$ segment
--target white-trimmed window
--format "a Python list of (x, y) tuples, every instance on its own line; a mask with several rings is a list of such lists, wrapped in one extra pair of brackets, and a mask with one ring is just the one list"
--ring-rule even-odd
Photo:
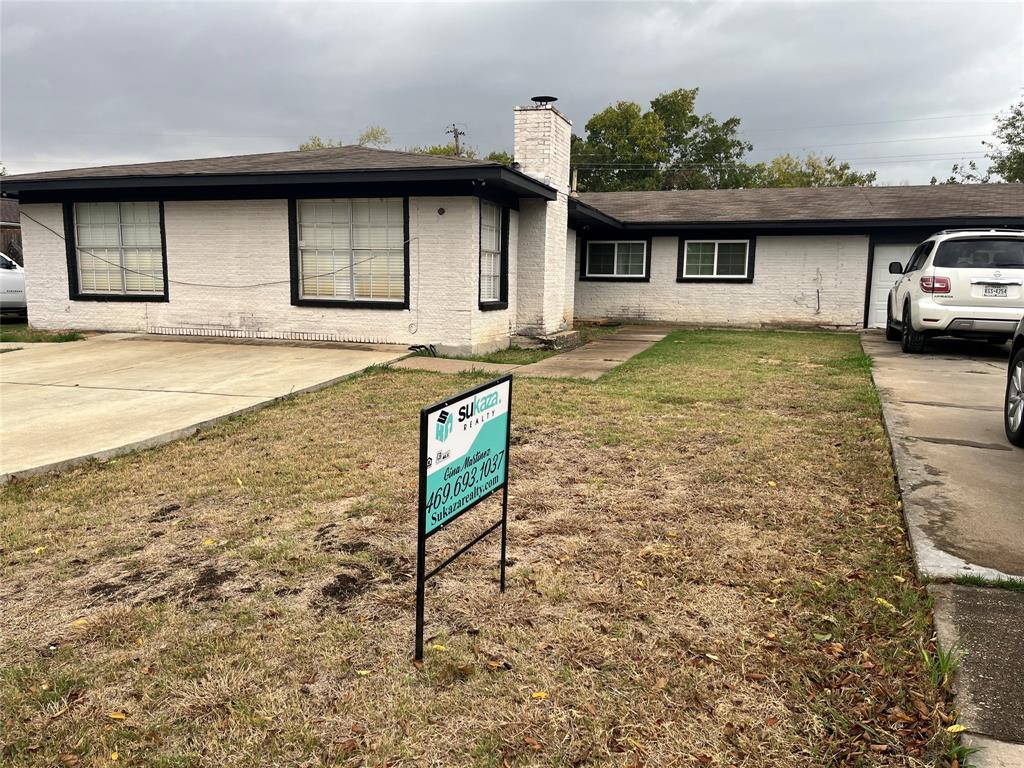
[(642, 278), (646, 276), (646, 241), (588, 241), (587, 246), (586, 277)]
[(165, 293), (159, 203), (155, 202), (97, 203), (76, 203), (75, 208), (75, 231), (78, 278), (78, 292), (82, 294), (161, 296)]
[(405, 241), (404, 208), (402, 198), (376, 198), (364, 199), (349, 198), (345, 199), (300, 200), (296, 203), (300, 290), (300, 298), (348, 301), (376, 301), (401, 303), (405, 300)]
[(749, 240), (715, 240), (693, 241), (685, 241), (682, 278), (746, 278), (748, 274)]
[(501, 234), (502, 214), (500, 206), (481, 200), (480, 247), (480, 294), (479, 299), (480, 303), (493, 303), (501, 301), (502, 260), (501, 255)]

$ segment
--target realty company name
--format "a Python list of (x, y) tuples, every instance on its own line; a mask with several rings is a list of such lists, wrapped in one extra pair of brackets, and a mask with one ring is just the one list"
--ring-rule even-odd
[[(457, 420), (463, 431), (471, 427), (479, 425), (493, 415), (493, 410), (501, 403), (498, 391), (493, 391), (477, 397), (469, 403), (459, 406)], [(435, 437), (440, 442), (446, 442), (452, 431), (452, 421), (451, 414), (446, 410), (442, 410), (438, 417), (435, 429)]]

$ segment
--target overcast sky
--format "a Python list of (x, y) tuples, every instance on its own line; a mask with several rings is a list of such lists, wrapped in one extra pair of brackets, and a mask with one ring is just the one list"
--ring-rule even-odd
[(961, 158), (981, 158), (981, 140), (991, 133), (993, 115), (1024, 96), (1024, 2), (902, 3), (514, 3), (387, 4), (208, 2), (1, 2), (0, 158), (10, 173), (96, 165), (293, 149), (311, 133), (352, 142), (369, 123), (388, 127), (395, 148), (444, 142), (445, 123), (461, 122), (469, 143), (482, 151), (512, 148), (512, 107), (538, 94), (553, 94), (580, 135), (590, 115), (623, 98), (646, 105), (658, 93), (680, 87), (700, 87), (698, 110), (718, 117), (738, 116), (759, 160), (784, 152), (833, 153), (860, 168), (877, 168), (880, 184), (926, 183)]

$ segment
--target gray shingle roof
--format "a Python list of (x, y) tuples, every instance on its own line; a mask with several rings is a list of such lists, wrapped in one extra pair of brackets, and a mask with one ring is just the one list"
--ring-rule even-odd
[(881, 220), (911, 220), (985, 217), (1009, 219), (1024, 219), (1024, 184), (973, 184), (965, 185), (817, 188), (791, 188), (581, 193), (578, 200), (624, 223), (716, 223)]
[(303, 151), (295, 151), (94, 167), (14, 175), (5, 178), (4, 182), (42, 181), (46, 180), (228, 175), (331, 172), (413, 170), (476, 167), (499, 167), (498, 163), (450, 156), (435, 156), (399, 151), (377, 149), (355, 145), (348, 145), (340, 147)]

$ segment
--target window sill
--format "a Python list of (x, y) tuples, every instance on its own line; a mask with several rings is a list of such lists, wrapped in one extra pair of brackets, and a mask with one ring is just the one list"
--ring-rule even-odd
[(479, 311), (489, 311), (506, 310), (508, 307), (508, 301), (494, 301), (492, 302), (479, 302)]
[(325, 299), (299, 298), (292, 301), (293, 306), (326, 307), (342, 309), (374, 309), (397, 310), (408, 310), (408, 301), (356, 300)]
[(650, 275), (638, 276), (603, 276), (581, 275), (579, 279), (582, 281), (605, 282), (650, 282)]
[(167, 294), (98, 294), (78, 293), (70, 297), (72, 301), (118, 302), (169, 303), (169, 298)]
[(750, 276), (724, 277), (698, 277), (677, 277), (675, 282), (680, 283), (752, 283), (754, 278)]

